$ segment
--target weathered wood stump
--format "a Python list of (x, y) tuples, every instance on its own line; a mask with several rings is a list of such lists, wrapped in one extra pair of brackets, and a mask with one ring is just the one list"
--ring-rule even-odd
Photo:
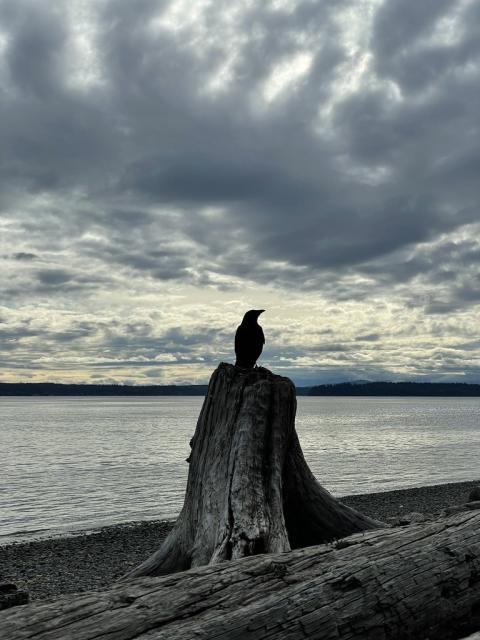
[(480, 512), (466, 511), (427, 525), (418, 524), (403, 528), (378, 530), (354, 535), (339, 542), (268, 555), (258, 555), (215, 565), (203, 566), (169, 576), (139, 578), (129, 582), (118, 583), (107, 591), (66, 597), (54, 602), (17, 607), (0, 613), (0, 637), (4, 640), (121, 640), (189, 640), (193, 638), (225, 640), (298, 640), (306, 638), (313, 640), (451, 640), (480, 629)]
[(265, 368), (243, 369), (222, 362), (212, 375), (191, 445), (190, 466), (184, 506), (174, 528), (158, 551), (126, 576), (159, 575), (262, 553), (277, 553), (342, 537), (364, 530), (378, 527), (379, 523), (342, 504), (319, 484), (307, 466), (295, 430), (296, 395), (293, 383), (287, 378), (275, 375)]

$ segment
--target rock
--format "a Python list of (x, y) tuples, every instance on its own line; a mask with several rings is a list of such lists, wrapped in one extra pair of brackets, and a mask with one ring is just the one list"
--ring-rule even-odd
[(28, 593), (26, 591), (18, 590), (15, 584), (11, 583), (0, 583), (0, 610), (6, 609), (14, 606), (26, 604), (28, 603), (29, 597)]
[(460, 513), (467, 510), (468, 508), (465, 503), (461, 505), (457, 505), (446, 507), (440, 514), (441, 517), (443, 517), (455, 514)]
[(409, 513), (400, 515), (392, 517), (389, 517), (386, 519), (389, 524), (393, 526), (403, 526), (415, 523), (421, 523), (426, 522), (429, 518), (428, 516), (422, 513), (418, 512), (411, 512)]
[(406, 520), (410, 523), (421, 523), (426, 521), (428, 517), (424, 514), (419, 512), (411, 512), (401, 517), (403, 518), (402, 519)]
[(469, 502), (480, 501), (480, 486), (475, 486), (471, 491), (469, 495)]
[(473, 510), (480, 510), (480, 500), (470, 501), (470, 502), (459, 505), (449, 506), (442, 510), (439, 516), (444, 517), (449, 516), (457, 513), (461, 513), (462, 511)]
[(388, 524), (393, 527), (405, 526), (410, 524), (410, 520), (406, 519), (406, 517), (397, 515), (398, 516), (393, 516), (386, 519)]

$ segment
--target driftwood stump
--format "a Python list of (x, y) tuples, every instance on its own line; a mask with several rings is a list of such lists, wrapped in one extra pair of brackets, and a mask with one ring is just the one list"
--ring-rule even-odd
[(68, 596), (56, 601), (17, 607), (0, 613), (0, 637), (4, 640), (205, 640), (385, 640), (453, 640), (480, 629), (480, 512), (467, 511), (432, 524), (366, 532), (332, 544), (309, 547), (286, 553), (254, 556), (216, 565), (205, 566), (168, 576), (140, 578), (124, 583), (118, 583), (106, 591)]
[(294, 384), (287, 378), (275, 375), (265, 368), (243, 369), (222, 362), (212, 376), (191, 444), (190, 467), (184, 505), (174, 528), (158, 551), (123, 579), (151, 575), (160, 575), (262, 553), (277, 553), (342, 537), (361, 531), (378, 527), (379, 523), (344, 505), (320, 486), (306, 464), (295, 429), (296, 398)]

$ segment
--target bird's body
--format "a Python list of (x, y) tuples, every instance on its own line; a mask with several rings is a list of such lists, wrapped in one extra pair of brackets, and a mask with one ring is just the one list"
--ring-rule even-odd
[(245, 315), (235, 334), (235, 342), (236, 366), (244, 368), (253, 368), (262, 351), (265, 340), (262, 328), (257, 321), (259, 316), (264, 310), (250, 310)]

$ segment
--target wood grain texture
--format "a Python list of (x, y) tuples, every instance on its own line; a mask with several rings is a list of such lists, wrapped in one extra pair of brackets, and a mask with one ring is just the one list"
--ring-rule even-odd
[(127, 579), (144, 575), (159, 575), (261, 553), (276, 553), (377, 527), (379, 523), (342, 504), (320, 486), (306, 464), (295, 430), (296, 396), (294, 384), (287, 378), (276, 375), (264, 368), (243, 369), (223, 362), (212, 375), (191, 445), (190, 467), (183, 509), (173, 530), (158, 551), (126, 576)]
[(1, 640), (129, 640), (137, 637), (143, 640), (239, 639), (316, 640), (408, 640), (457, 638), (480, 629), (480, 513), (468, 510), (432, 524), (372, 531), (353, 535), (341, 541), (282, 553), (257, 555), (161, 577), (145, 577), (117, 584), (107, 591), (67, 597), (55, 602), (22, 606), (0, 613)]

